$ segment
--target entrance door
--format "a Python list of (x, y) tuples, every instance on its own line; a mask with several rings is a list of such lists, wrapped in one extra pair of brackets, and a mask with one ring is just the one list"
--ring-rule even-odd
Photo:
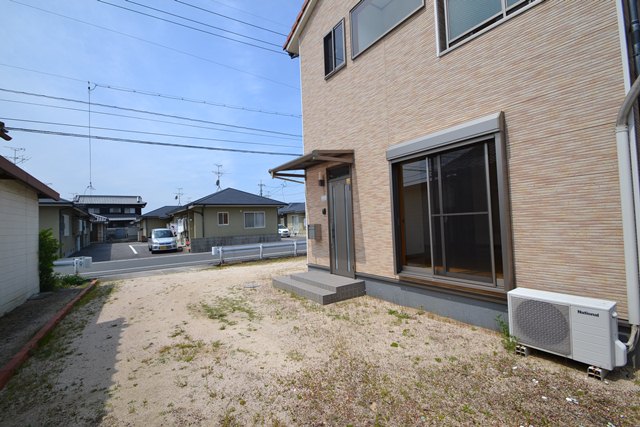
[(355, 254), (353, 242), (353, 228), (352, 201), (350, 167), (345, 165), (344, 167), (328, 170), (328, 176), (329, 198), (329, 222), (330, 240), (331, 272), (333, 274), (354, 278), (355, 276)]

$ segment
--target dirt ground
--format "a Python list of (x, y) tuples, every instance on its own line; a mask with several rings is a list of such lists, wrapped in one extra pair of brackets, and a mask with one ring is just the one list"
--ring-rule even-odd
[(539, 353), (523, 359), (505, 351), (499, 334), (365, 296), (323, 307), (271, 287), (271, 277), (305, 270), (305, 260), (300, 258), (103, 283), (90, 292), (0, 393), (0, 425), (101, 425), (105, 426), (170, 425), (292, 425), (562, 425), (605, 426), (640, 425), (640, 380), (628, 369), (615, 371), (603, 382), (588, 378), (583, 365)]
[(17, 308), (0, 318), (0, 367), (10, 361), (13, 357), (31, 338), (37, 332), (61, 309), (77, 295), (81, 290), (81, 288), (71, 288), (69, 289), (62, 289), (55, 292), (47, 292), (41, 293), (30, 299)]

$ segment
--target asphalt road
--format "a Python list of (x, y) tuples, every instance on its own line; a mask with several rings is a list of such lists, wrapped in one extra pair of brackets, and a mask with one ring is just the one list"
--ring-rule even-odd
[[(133, 277), (144, 275), (147, 271), (161, 272), (165, 270), (175, 272), (175, 269), (191, 269), (195, 267), (214, 266), (218, 264), (217, 259), (210, 252), (200, 253), (191, 253), (182, 251), (151, 254), (146, 243), (136, 242), (127, 243), (108, 243), (94, 244), (73, 255), (73, 257), (87, 256), (92, 258), (91, 268), (79, 270), (79, 274), (84, 277), (117, 279)], [(55, 271), (61, 274), (74, 274), (73, 266), (56, 266)]]

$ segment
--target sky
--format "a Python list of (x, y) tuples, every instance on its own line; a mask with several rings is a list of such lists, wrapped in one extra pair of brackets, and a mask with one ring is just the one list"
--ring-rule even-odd
[[(271, 178), (267, 170), (303, 155), (299, 59), (291, 59), (281, 48), (304, 0), (0, 0), (3, 19), (0, 32), (3, 48), (0, 58), (0, 116), (13, 140), (0, 142), (0, 154), (16, 161), (17, 165), (61, 194), (62, 199), (71, 199), (78, 194), (141, 196), (147, 203), (144, 213), (166, 205), (186, 204), (217, 191), (218, 170), (221, 189), (234, 188), (288, 203), (304, 201), (304, 186)], [(157, 143), (223, 149), (215, 150), (161, 145)]]

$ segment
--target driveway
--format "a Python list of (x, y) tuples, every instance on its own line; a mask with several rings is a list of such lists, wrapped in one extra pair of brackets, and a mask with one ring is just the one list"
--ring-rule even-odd
[(365, 296), (323, 307), (271, 287), (271, 277), (306, 270), (305, 260), (300, 258), (212, 268), (193, 272), (144, 277), (100, 284), (61, 324), (0, 394), (0, 425), (100, 425), (104, 426), (155, 425), (215, 425), (234, 426), (257, 425), (447, 425), (594, 425), (640, 426), (640, 385), (631, 369), (615, 370), (605, 382), (587, 378), (585, 365), (540, 353), (524, 358), (505, 352), (499, 334)]
[(152, 254), (148, 251), (148, 247), (146, 242), (125, 242), (123, 243), (93, 243), (89, 246), (74, 254), (72, 257), (87, 256), (92, 258), (93, 262), (113, 261), (144, 258), (168, 255), (182, 252), (164, 252)]

